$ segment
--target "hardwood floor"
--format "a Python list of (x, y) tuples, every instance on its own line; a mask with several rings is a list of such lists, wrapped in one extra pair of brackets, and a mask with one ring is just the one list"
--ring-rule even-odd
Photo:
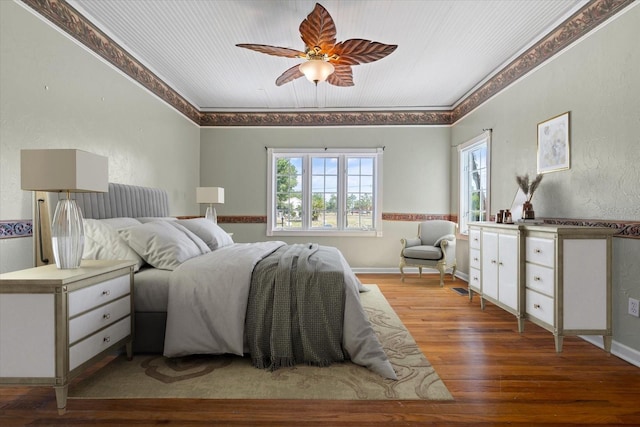
[(524, 334), (518, 334), (515, 317), (488, 303), (482, 312), (477, 297), (472, 302), (452, 291), (451, 287), (467, 287), (464, 281), (447, 279), (444, 289), (440, 288), (436, 276), (411, 277), (403, 284), (398, 275), (358, 275), (363, 283), (376, 283), (411, 333), (456, 400), (445, 402), (401, 401), (300, 401), (142, 399), (138, 400), (70, 400), (66, 415), (57, 416), (53, 389), (48, 387), (0, 387), (0, 426), (29, 425), (168, 425), (335, 426), (479, 425), (640, 425), (640, 369), (576, 337), (565, 338), (563, 353), (555, 353), (552, 334), (527, 321)]

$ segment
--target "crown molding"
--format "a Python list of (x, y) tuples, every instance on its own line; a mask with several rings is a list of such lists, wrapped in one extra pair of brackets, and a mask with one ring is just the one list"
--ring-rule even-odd
[(592, 0), (537, 43), (501, 70), (450, 110), (424, 111), (362, 111), (282, 112), (203, 112), (198, 109), (100, 30), (64, 0), (20, 0), (32, 9), (167, 103), (199, 126), (289, 126), (372, 126), (451, 125), (576, 41), (631, 4), (635, 0)]

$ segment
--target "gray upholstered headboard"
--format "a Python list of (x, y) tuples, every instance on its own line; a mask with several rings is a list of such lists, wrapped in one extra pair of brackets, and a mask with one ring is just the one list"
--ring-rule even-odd
[[(122, 217), (169, 217), (169, 203), (167, 191), (161, 189), (113, 183), (109, 183), (108, 193), (72, 193), (71, 198), (75, 199), (85, 218), (100, 219)], [(63, 193), (49, 193), (52, 197), (48, 206), (52, 217), (58, 199), (66, 197)]]
[[(100, 219), (123, 217), (139, 218), (144, 217), (169, 217), (169, 204), (167, 191), (161, 189), (113, 183), (109, 183), (108, 192), (104, 193), (72, 193), (71, 198), (75, 199), (85, 218)], [(50, 236), (51, 223), (58, 200), (67, 196), (63, 193), (39, 193), (37, 195), (37, 204), (38, 220), (34, 221), (33, 230), (35, 238), (34, 242), (35, 266), (44, 265), (53, 261), (53, 257)], [(45, 206), (40, 206), (42, 201)]]

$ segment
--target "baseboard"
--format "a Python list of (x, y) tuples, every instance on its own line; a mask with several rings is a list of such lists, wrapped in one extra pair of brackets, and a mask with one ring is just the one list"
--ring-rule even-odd
[[(631, 348), (614, 340), (613, 339), (610, 353), (640, 368), (640, 351)], [(604, 350), (603, 339), (601, 336), (579, 336), (584, 340)]]
[[(361, 268), (352, 268), (352, 271), (357, 274), (400, 274), (400, 271), (398, 267), (387, 267), (381, 268), (363, 267)], [(454, 276), (468, 283), (468, 274), (457, 271)], [(414, 267), (406, 267), (403, 271), (407, 274), (418, 274), (419, 272), (418, 268)], [(423, 274), (439, 274), (438, 270), (425, 267), (423, 269)], [(445, 273), (450, 275), (450, 270)]]
[[(352, 268), (353, 272), (357, 274), (400, 274), (400, 271), (398, 267), (384, 267), (380, 268), (370, 267), (364, 267), (360, 268)], [(418, 274), (418, 268), (408, 267), (404, 269), (405, 274)], [(438, 270), (425, 267), (423, 269), (423, 274), (439, 274)]]

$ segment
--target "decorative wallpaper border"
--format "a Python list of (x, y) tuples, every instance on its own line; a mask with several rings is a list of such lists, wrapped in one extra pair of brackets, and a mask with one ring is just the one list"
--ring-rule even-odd
[(0, 220), (0, 239), (16, 238), (21, 237), (31, 237), (33, 233), (33, 225), (32, 220)]
[(383, 125), (449, 125), (456, 122), (496, 94), (565, 48), (635, 1), (633, 0), (592, 0), (550, 33), (542, 40), (508, 65), (450, 111), (383, 111), (287, 112), (201, 112), (67, 3), (63, 0), (20, 0), (119, 69), (200, 126), (360, 126)]
[(406, 213), (382, 213), (382, 219), (388, 221), (400, 221), (417, 222), (431, 220), (438, 220), (457, 221), (457, 216), (452, 215), (448, 214), (428, 214)]
[[(579, 219), (545, 218), (541, 218), (546, 224), (563, 225), (568, 225), (615, 228), (619, 232), (613, 237), (618, 237), (640, 239), (640, 221), (597, 220)], [(33, 232), (33, 225), (32, 220), (0, 220), (0, 239), (4, 239), (24, 237), (31, 237)], [(430, 220), (447, 220), (457, 222), (458, 218), (456, 214), (428, 214), (406, 213), (383, 213), (381, 218), (385, 221), (397, 221), (416, 222)], [(218, 223), (229, 224), (267, 224), (267, 217), (262, 215), (240, 215), (236, 216), (228, 215), (218, 217)], [(200, 216), (180, 216), (181, 219), (196, 218)]]
[(553, 218), (540, 218), (543, 219), (545, 224), (562, 225), (587, 226), (596, 227), (606, 227), (618, 230), (618, 233), (613, 236), (615, 237), (620, 237), (640, 239), (640, 221), (628, 221), (606, 220), (573, 219)]
[(347, 112), (264, 112), (242, 113), (228, 112), (230, 113), (202, 112), (200, 126), (286, 126), (290, 127), (301, 126), (369, 126), (376, 125), (380, 126), (389, 125), (447, 125), (451, 124), (452, 111), (351, 111)]
[(217, 216), (218, 223), (235, 224), (258, 224), (267, 223), (267, 216), (257, 215), (240, 215), (236, 216)]

